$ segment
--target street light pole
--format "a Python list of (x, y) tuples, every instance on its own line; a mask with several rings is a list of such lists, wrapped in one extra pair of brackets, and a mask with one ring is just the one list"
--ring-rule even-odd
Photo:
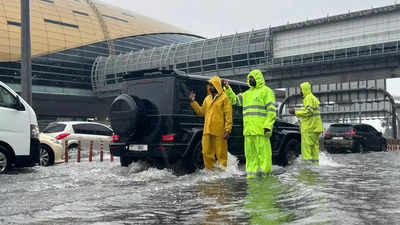
[(21, 82), (22, 96), (28, 104), (32, 105), (32, 72), (31, 51), (31, 47), (30, 24), (30, 0), (21, 0)]

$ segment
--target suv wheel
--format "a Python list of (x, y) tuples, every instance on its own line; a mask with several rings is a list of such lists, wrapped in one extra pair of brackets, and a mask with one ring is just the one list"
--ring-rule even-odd
[(120, 163), (122, 167), (127, 167), (131, 164), (133, 160), (127, 157), (120, 156)]
[(281, 164), (285, 166), (290, 165), (294, 162), (299, 155), (300, 153), (300, 147), (301, 149), (300, 143), (297, 139), (291, 138), (285, 146), (282, 152), (280, 157), (281, 159)]
[(54, 164), (54, 157), (52, 149), (44, 145), (41, 145), (40, 148), (40, 165), (43, 166), (49, 166), (53, 164)]
[(202, 145), (200, 141), (196, 146), (192, 154), (192, 164), (195, 171), (198, 170), (204, 169), (204, 162), (203, 160)]
[(0, 146), (0, 174), (6, 173), (10, 167), (11, 163), (11, 159), (8, 153), (7, 149), (3, 148), (5, 147)]
[(366, 151), (365, 146), (361, 143), (359, 143), (358, 146), (357, 152), (362, 153), (364, 153)]

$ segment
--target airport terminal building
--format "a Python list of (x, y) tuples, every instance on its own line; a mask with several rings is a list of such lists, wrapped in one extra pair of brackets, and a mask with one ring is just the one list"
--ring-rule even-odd
[[(94, 61), (98, 56), (119, 55), (125, 53), (167, 45), (194, 41), (204, 39), (184, 30), (139, 14), (96, 1), (90, 0), (31, 0), (31, 26), (33, 105), (38, 115), (39, 121), (70, 120), (84, 120), (90, 117), (98, 117), (102, 120), (107, 116), (110, 99), (99, 99), (92, 90), (91, 79), (91, 72)], [(21, 27), (20, 21), (20, 1), (0, 0), (0, 81), (4, 82), (15, 90), (20, 92)]]

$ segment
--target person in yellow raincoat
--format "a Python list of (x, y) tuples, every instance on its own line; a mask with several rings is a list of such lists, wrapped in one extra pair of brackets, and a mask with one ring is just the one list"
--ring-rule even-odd
[(262, 72), (259, 70), (252, 70), (247, 77), (247, 81), (250, 89), (242, 93), (236, 95), (230, 87), (228, 82), (225, 82), (224, 87), (225, 93), (232, 104), (244, 107), (243, 108), (243, 133), (245, 140), (246, 173), (248, 178), (257, 177), (260, 167), (263, 176), (271, 175), (272, 169), (272, 152), (270, 140), (271, 134), (272, 136), (273, 127), (276, 117), (276, 105), (274, 91), (265, 85), (265, 81)]
[(301, 154), (303, 159), (318, 164), (319, 162), (319, 137), (323, 130), (321, 117), (320, 114), (320, 101), (312, 94), (311, 90), (311, 86), (309, 82), (303, 82), (300, 86), (302, 91), (303, 101), (302, 110), (297, 110), (297, 111), (293, 108), (289, 108), (289, 113), (294, 115), (300, 119), (301, 135)]
[(189, 97), (191, 101), (191, 105), (197, 115), (205, 117), (204, 124), (202, 142), (202, 149), (205, 169), (213, 169), (215, 164), (215, 156), (217, 157), (218, 163), (223, 168), (227, 168), (227, 163), (228, 145), (227, 141), (231, 132), (232, 126), (232, 106), (222, 89), (222, 84), (220, 78), (217, 76), (213, 76), (209, 81), (208, 89), (209, 93), (204, 100), (202, 106), (199, 105), (197, 101), (195, 101), (195, 93), (191, 92)]

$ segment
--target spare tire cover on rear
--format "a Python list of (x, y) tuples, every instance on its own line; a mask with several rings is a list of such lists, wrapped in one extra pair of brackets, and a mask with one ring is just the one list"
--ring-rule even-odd
[(131, 136), (135, 135), (137, 129), (137, 125), (142, 113), (137, 101), (139, 100), (137, 98), (136, 101), (133, 97), (126, 94), (122, 94), (116, 98), (113, 102), (111, 106), (110, 115), (111, 124), (112, 128), (118, 135), (125, 136)]

